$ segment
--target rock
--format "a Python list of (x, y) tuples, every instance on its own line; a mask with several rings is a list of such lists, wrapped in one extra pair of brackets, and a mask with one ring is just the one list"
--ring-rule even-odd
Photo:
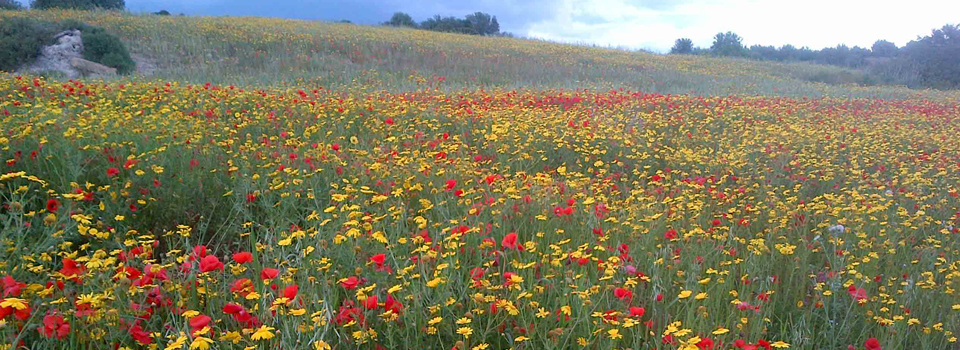
[(77, 57), (72, 57), (69, 64), (84, 76), (115, 76), (117, 72), (116, 68), (109, 67), (92, 61)]
[(43, 47), (37, 60), (32, 64), (26, 67), (26, 71), (33, 73), (41, 73), (49, 71), (55, 71), (60, 72), (71, 78), (76, 78), (80, 76), (80, 72), (71, 65), (71, 58), (82, 58), (83, 46), (80, 30), (68, 30), (55, 35), (56, 44)]

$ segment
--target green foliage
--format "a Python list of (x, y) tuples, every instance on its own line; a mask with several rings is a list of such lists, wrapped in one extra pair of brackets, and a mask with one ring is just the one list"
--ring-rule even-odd
[(714, 41), (710, 49), (712, 54), (718, 56), (723, 56), (742, 57), (747, 56), (747, 49), (743, 46), (741, 37), (735, 33), (729, 31), (725, 33), (719, 33), (714, 37)]
[(499, 33), (499, 24), (496, 17), (482, 12), (475, 12), (474, 14), (470, 14), (465, 17), (465, 21), (469, 24), (473, 32), (474, 33), (480, 35), (491, 35)]
[(136, 66), (124, 44), (120, 40), (119, 38), (99, 28), (93, 27), (82, 32), (84, 47), (83, 55), (85, 59), (96, 62), (111, 67), (116, 68), (118, 73), (125, 75), (134, 71)]
[(894, 43), (884, 40), (878, 40), (872, 45), (871, 49), (873, 56), (878, 57), (895, 57), (899, 52), (899, 48)]
[(42, 47), (52, 42), (54, 31), (49, 24), (28, 18), (10, 17), (1, 17), (0, 22), (0, 71), (11, 71), (35, 59), (39, 54)]
[(160, 11), (153, 13), (156, 15), (167, 16), (171, 15), (169, 14), (171, 13), (166, 10), (160, 10)]
[(694, 50), (692, 40), (688, 38), (681, 38), (676, 40), (674, 45), (669, 52), (672, 54), (692, 54)]
[(390, 20), (384, 23), (386, 25), (401, 27), (407, 27), (416, 28), (417, 26), (416, 22), (415, 22), (410, 15), (402, 12), (397, 12), (393, 14)]
[(467, 15), (463, 18), (458, 18), (451, 16), (444, 17), (437, 15), (422, 22), (418, 25), (409, 14), (398, 12), (393, 15), (389, 21), (383, 23), (384, 25), (416, 28), (434, 31), (478, 35), (499, 35), (500, 31), (499, 24), (496, 17), (482, 12), (477, 12)]
[(23, 7), (20, 3), (15, 0), (0, 0), (0, 10), (21, 10), (24, 8)]
[(100, 9), (117, 10), (121, 10), (125, 8), (125, 0), (33, 0), (31, 4), (31, 8), (36, 9), (63, 8), (87, 10)]
[(939, 29), (934, 29), (930, 35), (911, 42), (904, 47), (903, 51), (907, 57), (919, 66), (919, 82), (925, 86), (943, 89), (960, 88), (960, 25), (946, 25)]

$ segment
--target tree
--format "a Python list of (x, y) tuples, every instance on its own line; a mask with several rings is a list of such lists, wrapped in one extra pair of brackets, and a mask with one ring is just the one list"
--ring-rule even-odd
[(15, 0), (0, 0), (0, 9), (5, 10), (21, 10), (24, 8), (23, 7), (20, 3)]
[(386, 25), (401, 27), (409, 27), (416, 28), (417, 26), (416, 22), (412, 18), (410, 15), (402, 12), (395, 12), (389, 21), (384, 23)]
[(746, 56), (747, 51), (742, 42), (742, 38), (738, 35), (730, 31), (723, 33), (719, 33), (714, 37), (714, 41), (710, 49), (712, 54), (718, 56), (724, 56), (741, 57)]
[(939, 29), (934, 29), (930, 35), (908, 43), (902, 50), (905, 55), (917, 64), (919, 72), (919, 78), (922, 85), (938, 88), (955, 88), (960, 87), (960, 25), (946, 25)]
[(164, 16), (168, 16), (171, 14), (166, 10), (160, 10), (160, 11), (153, 13), (156, 15)]
[(31, 8), (38, 9), (61, 8), (88, 10), (100, 9), (115, 10), (123, 10), (125, 7), (125, 0), (33, 0), (31, 4)]
[(465, 20), (469, 25), (473, 33), (480, 35), (491, 35), (499, 32), (499, 24), (497, 23), (495, 18), (488, 14), (481, 12), (477, 12), (465, 16)]
[(894, 57), (899, 53), (899, 49), (894, 43), (884, 40), (878, 40), (871, 46), (872, 55), (876, 57)]
[(693, 54), (693, 43), (691, 39), (687, 38), (680, 38), (675, 41), (674, 46), (670, 49), (670, 54)]
[(750, 47), (749, 52), (751, 58), (762, 60), (773, 60), (780, 61), (779, 52), (774, 46), (754, 45)]

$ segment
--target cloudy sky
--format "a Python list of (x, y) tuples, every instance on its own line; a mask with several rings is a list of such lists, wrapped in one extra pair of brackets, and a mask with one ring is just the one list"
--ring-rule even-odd
[(419, 21), (437, 14), (460, 16), (477, 11), (486, 12), (497, 16), (502, 29), (523, 36), (542, 38), (557, 41), (650, 49), (663, 52), (669, 49), (677, 37), (690, 37), (698, 46), (709, 46), (713, 35), (721, 31), (734, 31), (743, 37), (745, 44), (809, 46), (816, 49), (839, 44), (869, 46), (878, 39), (886, 39), (901, 46), (920, 35), (928, 34), (932, 28), (960, 21), (960, 1), (954, 0), (674, 0), (412, 0), (126, 0), (128, 9), (135, 12), (166, 10), (191, 15), (247, 15), (326, 20), (350, 20), (356, 23), (373, 24), (387, 20), (394, 11), (407, 12)]

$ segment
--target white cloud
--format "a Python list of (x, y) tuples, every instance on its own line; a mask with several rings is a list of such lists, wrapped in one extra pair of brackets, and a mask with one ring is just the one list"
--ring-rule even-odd
[(745, 44), (808, 46), (815, 49), (843, 44), (868, 47), (878, 39), (889, 40), (901, 46), (921, 35), (929, 34), (930, 30), (960, 20), (955, 15), (960, 12), (960, 1), (917, 0), (910, 2), (883, 0), (687, 0), (653, 6), (649, 1), (627, 0), (559, 0), (554, 6), (554, 15), (550, 18), (528, 24), (525, 35), (551, 40), (637, 48), (650, 48), (660, 51), (668, 51), (676, 38), (689, 37), (697, 45), (707, 47), (711, 44), (713, 35), (719, 32), (733, 31), (743, 37)]

